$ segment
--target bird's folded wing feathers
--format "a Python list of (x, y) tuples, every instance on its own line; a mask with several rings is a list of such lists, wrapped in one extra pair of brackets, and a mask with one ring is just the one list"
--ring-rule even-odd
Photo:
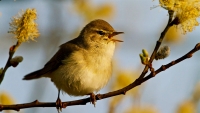
[(55, 70), (61, 65), (62, 65), (62, 61), (67, 57), (70, 55), (71, 55), (71, 53), (79, 49), (80, 48), (76, 45), (72, 43), (68, 43), (70, 42), (63, 44), (62, 44), (60, 48), (56, 54), (51, 58), (49, 62), (47, 62), (42, 70), (41, 75), (42, 73), (42, 75), (47, 73), (50, 72), (54, 71)]
[(76, 44), (72, 43), (75, 41), (72, 40), (68, 42), (61, 45), (60, 48), (54, 56), (47, 62), (43, 68), (34, 72), (30, 73), (23, 77), (25, 78), (22, 79), (27, 80), (36, 79), (42, 77), (42, 75), (47, 74), (45, 73), (51, 72), (55, 70), (61, 65), (62, 65), (62, 61), (67, 57), (73, 52), (80, 49), (80, 47)]

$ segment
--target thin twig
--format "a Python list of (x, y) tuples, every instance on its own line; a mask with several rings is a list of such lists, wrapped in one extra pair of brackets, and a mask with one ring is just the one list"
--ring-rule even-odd
[(168, 12), (169, 16), (168, 22), (165, 28), (161, 34), (159, 40), (157, 42), (152, 54), (151, 55), (149, 62), (149, 63), (150, 64), (146, 65), (143, 71), (138, 79), (140, 79), (144, 78), (144, 77), (148, 71), (149, 66), (147, 66), (150, 65), (152, 63), (159, 48), (165, 36), (165, 35), (171, 26), (173, 26), (173, 24), (172, 20), (173, 16), (171, 15), (173, 15), (173, 11), (169, 10)]
[(5, 73), (10, 66), (11, 66), (10, 61), (12, 58), (15, 52), (20, 45), (21, 44), (18, 40), (15, 46), (14, 44), (11, 48), (10, 46), (9, 52), (9, 56), (6, 64), (1, 74), (0, 75), (0, 84), (1, 84), (4, 78), (5, 74)]
[[(200, 43), (198, 43), (192, 50), (183, 56), (165, 65), (163, 65), (158, 69), (156, 71), (152, 72), (147, 76), (141, 79), (137, 79), (132, 83), (125, 87), (121, 89), (114, 91), (103, 94), (97, 94), (96, 96), (96, 100), (99, 100), (115, 96), (123, 94), (137, 86), (138, 86), (156, 75), (161, 72), (184, 60), (188, 58), (191, 58), (193, 54), (199, 50), (200, 50)], [(0, 111), (7, 110), (14, 110), (19, 111), (20, 109), (36, 107), (56, 107), (56, 103), (54, 102), (40, 102), (36, 100), (36, 101), (28, 103), (21, 104), (7, 105), (0, 105)], [(62, 108), (66, 108), (67, 106), (84, 105), (89, 102), (90, 102), (90, 98), (86, 98), (78, 100), (63, 102), (62, 105), (63, 105)]]
[(193, 49), (183, 56), (165, 65), (163, 65), (158, 69), (154, 72), (155, 75), (152, 74), (154, 73), (151, 73), (142, 80), (148, 81), (146, 80), (148, 80), (156, 75), (161, 72), (164, 71), (169, 68), (176, 64), (177, 64), (184, 60), (188, 58), (191, 58), (193, 54), (199, 50), (200, 50), (200, 43), (196, 44), (196, 45)]

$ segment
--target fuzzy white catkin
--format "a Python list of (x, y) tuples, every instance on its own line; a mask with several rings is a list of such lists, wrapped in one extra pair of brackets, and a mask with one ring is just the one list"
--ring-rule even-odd
[(23, 57), (21, 56), (16, 56), (10, 60), (11, 64), (13, 62), (17, 62), (18, 63), (23, 61)]
[(163, 59), (169, 56), (170, 52), (170, 48), (167, 46), (164, 46), (160, 47), (160, 48), (157, 53), (155, 57), (156, 60)]

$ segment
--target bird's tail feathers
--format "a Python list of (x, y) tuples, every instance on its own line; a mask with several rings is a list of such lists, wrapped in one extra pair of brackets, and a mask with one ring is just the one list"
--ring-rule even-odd
[(23, 80), (28, 80), (37, 79), (42, 77), (42, 73), (41, 75), (40, 72), (42, 70), (38, 70), (36, 71), (35, 71), (24, 76)]

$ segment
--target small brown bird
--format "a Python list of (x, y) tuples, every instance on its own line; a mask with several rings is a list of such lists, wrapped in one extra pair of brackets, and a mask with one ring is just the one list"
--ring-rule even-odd
[(124, 32), (119, 32), (115, 31), (111, 25), (107, 22), (98, 18), (97, 20), (92, 21), (85, 26), (80, 33), (78, 37), (72, 40), (61, 45), (59, 50), (57, 52), (45, 65), (42, 69), (36, 71), (26, 75), (23, 79), (28, 80), (37, 79), (43, 77), (47, 77), (51, 79), (54, 83), (58, 89), (58, 98), (56, 103), (61, 105), (61, 101), (59, 97), (60, 90), (61, 90), (72, 96), (77, 96), (90, 95), (92, 103), (95, 104), (95, 96), (93, 92), (97, 92), (105, 86), (110, 78), (112, 73), (112, 64), (111, 64), (116, 42), (121, 42), (123, 41), (113, 38), (116, 35), (123, 33)]

